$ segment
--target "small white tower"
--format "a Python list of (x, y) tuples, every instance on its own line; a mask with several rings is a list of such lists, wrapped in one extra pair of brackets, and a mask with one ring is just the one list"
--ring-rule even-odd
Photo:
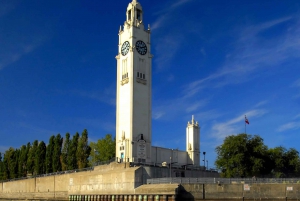
[(186, 130), (186, 150), (188, 153), (188, 159), (187, 163), (189, 164), (193, 164), (195, 166), (200, 166), (200, 127), (197, 121), (194, 120), (194, 115), (192, 115), (192, 119), (191, 123), (189, 122), (188, 122)]

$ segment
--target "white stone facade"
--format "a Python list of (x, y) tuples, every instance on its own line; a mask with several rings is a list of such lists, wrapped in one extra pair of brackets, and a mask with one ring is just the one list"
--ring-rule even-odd
[(199, 154), (200, 146), (199, 125), (193, 123), (187, 127), (187, 151), (182, 151), (156, 147), (152, 147), (151, 119), (152, 117), (151, 113), (152, 67), (152, 60), (150, 34), (150, 26), (145, 30), (143, 22), (143, 10), (138, 1), (134, 0), (127, 6), (126, 16), (126, 20), (123, 27), (120, 27), (119, 34), (118, 55), (116, 56), (117, 64), (117, 74), (116, 113), (116, 157), (119, 162), (131, 162), (154, 163), (170, 162), (184, 165), (187, 164), (192, 164), (196, 166), (200, 165), (200, 158)]
[(133, 0), (127, 7), (126, 18), (123, 28), (120, 28), (119, 35), (119, 49), (117, 57), (117, 92), (116, 105), (117, 109), (116, 114), (116, 155), (121, 161), (138, 162), (151, 162), (151, 92), (152, 78), (151, 65), (152, 59), (150, 39), (150, 30), (145, 30), (143, 22), (143, 11), (141, 6), (137, 1)]

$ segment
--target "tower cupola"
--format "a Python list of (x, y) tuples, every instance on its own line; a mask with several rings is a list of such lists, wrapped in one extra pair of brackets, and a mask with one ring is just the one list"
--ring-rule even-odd
[(142, 7), (138, 1), (134, 0), (128, 5), (126, 15), (126, 23), (134, 26), (138, 26), (142, 24), (143, 24), (143, 14)]

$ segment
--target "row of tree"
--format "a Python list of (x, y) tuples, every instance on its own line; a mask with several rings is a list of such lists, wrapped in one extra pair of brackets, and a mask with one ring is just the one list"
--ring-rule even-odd
[(88, 144), (88, 133), (86, 129), (85, 129), (80, 136), (78, 132), (71, 138), (69, 133), (66, 133), (64, 140), (60, 134), (54, 135), (50, 137), (48, 145), (45, 144), (45, 142), (36, 140), (32, 143), (27, 143), (27, 145), (23, 145), (20, 149), (9, 148), (5, 153), (3, 159), (0, 152), (0, 180), (3, 180), (16, 178), (25, 177), (29, 175), (36, 175), (55, 172), (67, 170), (79, 169), (88, 167), (89, 162), (88, 159), (90, 155), (91, 148)]
[(222, 177), (251, 177), (255, 176), (264, 177), (300, 177), (300, 161), (299, 152), (293, 148), (287, 149), (281, 146), (269, 149), (264, 143), (262, 138), (257, 135), (238, 134), (240, 135), (233, 135), (226, 137), (222, 145), (216, 147), (217, 157), (215, 164), (220, 171)]

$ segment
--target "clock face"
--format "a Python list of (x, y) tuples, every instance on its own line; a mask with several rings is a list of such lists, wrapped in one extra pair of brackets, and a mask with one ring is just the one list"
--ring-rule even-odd
[(125, 41), (122, 46), (121, 49), (121, 54), (124, 56), (128, 53), (130, 46), (129, 42), (127, 41)]
[(142, 41), (140, 40), (136, 42), (136, 50), (137, 50), (139, 54), (144, 55), (147, 53), (147, 47), (145, 43)]

